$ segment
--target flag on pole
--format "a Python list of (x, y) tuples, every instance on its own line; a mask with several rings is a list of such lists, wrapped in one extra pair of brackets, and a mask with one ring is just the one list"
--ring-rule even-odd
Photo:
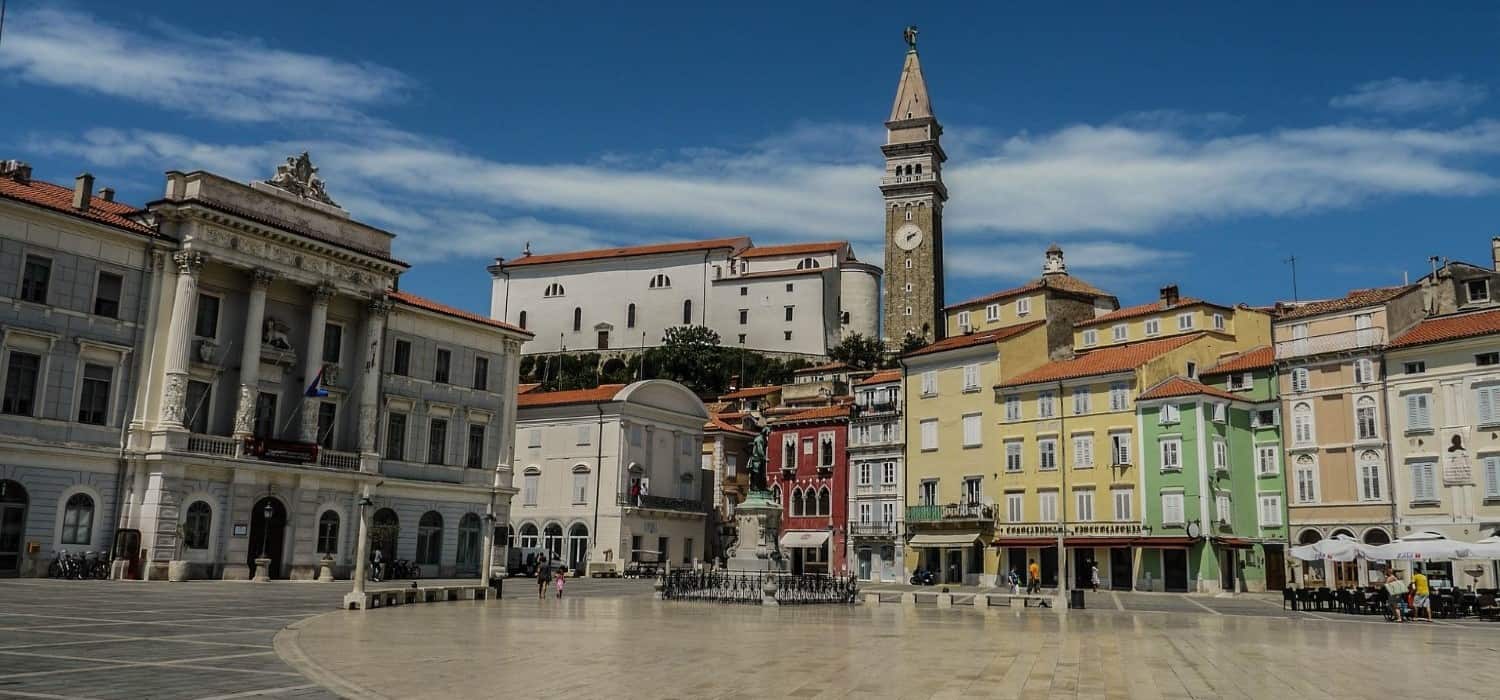
[(323, 387), (324, 374), (327, 366), (323, 366), (319, 371), (305, 391), (304, 396), (316, 398), (329, 396), (329, 392)]

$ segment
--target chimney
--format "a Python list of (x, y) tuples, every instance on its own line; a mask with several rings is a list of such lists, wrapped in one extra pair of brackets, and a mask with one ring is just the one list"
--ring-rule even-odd
[(75, 186), (73, 192), (72, 206), (79, 211), (88, 211), (93, 194), (94, 176), (86, 172), (79, 175), (75, 179)]
[(1500, 235), (1492, 239), (1492, 252), (1494, 269), (1498, 272), (1500, 272)]
[(1160, 289), (1160, 297), (1166, 307), (1173, 307), (1179, 302), (1179, 287), (1175, 284), (1171, 284), (1165, 286)]
[(17, 160), (5, 160), (0, 162), (0, 177), (10, 178), (16, 182), (23, 184), (29, 183), (31, 176), (31, 166), (23, 161)]
[(97, 196), (102, 200), (108, 202), (114, 202), (115, 189), (109, 187), (105, 187), (100, 189)]

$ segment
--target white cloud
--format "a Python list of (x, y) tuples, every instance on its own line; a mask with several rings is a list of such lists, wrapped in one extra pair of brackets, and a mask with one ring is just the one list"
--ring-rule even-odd
[(413, 84), (403, 74), (385, 67), (272, 48), (255, 39), (199, 36), (182, 29), (151, 22), (145, 31), (108, 24), (87, 13), (68, 9), (46, 7), (15, 12), (7, 20), (4, 52), (0, 52), (0, 69), (25, 82), (72, 89), (150, 104), (194, 115), (239, 122), (254, 122), (311, 120), (341, 122), (365, 121), (362, 109), (397, 97)]
[(1352, 92), (1332, 98), (1329, 103), (1334, 108), (1363, 110), (1396, 115), (1433, 111), (1462, 112), (1485, 101), (1488, 91), (1484, 85), (1466, 82), (1459, 78), (1439, 80), (1413, 80), (1397, 77), (1367, 82), (1356, 86)]
[(1188, 258), (1185, 252), (1151, 247), (1134, 242), (1104, 241), (1054, 241), (1035, 239), (1026, 241), (970, 242), (945, 249), (944, 272), (963, 277), (1018, 281), (1035, 278), (1040, 274), (1044, 250), (1051, 242), (1058, 242), (1064, 250), (1065, 261), (1071, 273), (1109, 273), (1117, 277), (1130, 277), (1143, 270), (1157, 275), (1169, 266)]

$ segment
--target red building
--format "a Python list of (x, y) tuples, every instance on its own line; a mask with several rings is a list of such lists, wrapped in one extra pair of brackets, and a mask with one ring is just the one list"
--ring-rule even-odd
[(849, 474), (846, 448), (850, 408), (846, 405), (814, 408), (777, 419), (770, 424), (771, 432), (767, 447), (768, 455), (767, 479), (774, 497), (782, 506), (780, 546), (791, 573), (846, 573), (847, 505)]

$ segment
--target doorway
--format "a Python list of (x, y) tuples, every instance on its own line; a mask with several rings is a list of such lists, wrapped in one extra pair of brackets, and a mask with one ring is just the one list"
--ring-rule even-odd
[(868, 549), (860, 549), (857, 553), (857, 574), (859, 579), (867, 581), (871, 579), (872, 561), (872, 552)]
[(1283, 590), (1286, 586), (1286, 567), (1283, 549), (1281, 545), (1269, 545), (1264, 545), (1265, 573), (1266, 586), (1267, 590)]
[(1039, 550), (1041, 586), (1055, 588), (1058, 584), (1058, 568), (1059, 560), (1057, 548), (1046, 547)]
[(28, 494), (18, 482), (10, 480), (0, 480), (0, 577), (18, 577), (21, 562), (27, 509), (29, 502)]
[(1163, 566), (1164, 590), (1168, 592), (1180, 592), (1184, 593), (1188, 591), (1188, 553), (1186, 549), (1162, 549)]
[(963, 584), (963, 558), (964, 553), (962, 549), (948, 549), (944, 551), (945, 563), (942, 582), (952, 584)]
[(1092, 589), (1092, 568), (1096, 565), (1095, 550), (1091, 548), (1074, 549), (1073, 561), (1074, 587), (1078, 589)]
[(1026, 552), (1025, 548), (1017, 547), (1006, 548), (1006, 564), (1008, 572), (1012, 572), (1016, 575), (1016, 579), (1023, 589), (1029, 584)]
[(394, 510), (387, 508), (381, 508), (374, 514), (370, 531), (371, 547), (372, 551), (377, 550), (381, 553), (382, 564), (388, 565), (395, 560), (397, 549), (396, 545), (400, 529), (398, 517)]
[(1220, 551), (1219, 556), (1221, 590), (1225, 592), (1234, 592), (1238, 591), (1237, 584), (1238, 556), (1236, 550), (1227, 548)]
[(256, 559), (262, 556), (270, 560), (269, 574), (271, 578), (281, 578), (285, 532), (287, 517), (285, 508), (278, 499), (265, 497), (256, 502), (252, 510), (247, 565), (254, 569)]
[(1117, 547), (1110, 550), (1110, 586), (1112, 590), (1123, 590), (1128, 591), (1133, 589), (1133, 571), (1132, 550), (1127, 547)]
[(479, 515), (472, 513), (466, 513), (460, 520), (458, 526), (458, 536), (455, 561), (455, 573), (472, 575), (480, 572), (480, 556), (482, 527)]

